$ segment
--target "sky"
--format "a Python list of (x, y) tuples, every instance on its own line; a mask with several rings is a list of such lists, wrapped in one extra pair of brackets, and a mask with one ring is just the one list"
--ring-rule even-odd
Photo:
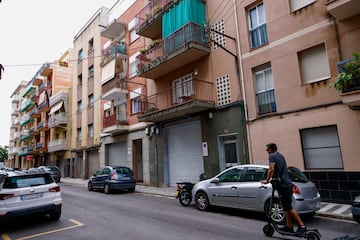
[(1, 0), (0, 5), (0, 62), (5, 68), (0, 81), (0, 146), (4, 147), (9, 145), (12, 106), (11, 101), (11, 96), (22, 79), (29, 82), (43, 63), (58, 60), (66, 50), (73, 47), (73, 38), (86, 23), (101, 6), (111, 8), (118, 0)]

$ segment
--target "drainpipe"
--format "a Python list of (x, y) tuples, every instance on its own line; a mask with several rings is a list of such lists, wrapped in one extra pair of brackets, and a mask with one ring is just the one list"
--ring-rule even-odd
[(246, 97), (244, 79), (244, 74), (242, 60), (241, 46), (240, 39), (239, 29), (237, 13), (236, 0), (233, 0), (234, 12), (236, 34), (237, 42), (236, 40), (237, 52), (238, 57), (236, 63), (238, 68), (239, 80), (241, 86), (244, 105), (245, 125), (246, 129), (247, 141), (248, 153), (249, 161), (251, 164), (252, 160), (251, 141), (249, 130), (249, 127), (248, 122), (249, 124), (248, 117), (247, 104)]

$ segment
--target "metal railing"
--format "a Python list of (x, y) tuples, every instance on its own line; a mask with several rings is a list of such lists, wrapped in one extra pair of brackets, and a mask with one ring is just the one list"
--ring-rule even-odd
[[(354, 77), (352, 80), (351, 84), (350, 84), (347, 86), (343, 86), (342, 93), (350, 92), (358, 90), (360, 90), (360, 77), (358, 76), (354, 76)], [(355, 58), (350, 58), (352, 59), (347, 59), (343, 61), (337, 63), (338, 72), (341, 73), (346, 71), (347, 69), (346, 65), (350, 62), (355, 60)]]
[(184, 83), (175, 87), (168, 88), (158, 92), (158, 93), (151, 95), (146, 98), (142, 100), (142, 113), (145, 114), (150, 112), (162, 110), (170, 108), (187, 102), (194, 101), (210, 102), (214, 103), (213, 88), (213, 84), (202, 80), (192, 79), (194, 80), (184, 82)]
[(139, 72), (146, 72), (151, 65), (156, 65), (160, 63), (165, 60), (170, 55), (174, 53), (179, 50), (183, 49), (191, 43), (203, 46), (207, 48), (209, 47), (209, 39), (204, 27), (196, 24), (192, 22), (190, 22), (166, 38), (153, 44), (153, 45), (140, 53), (137, 57), (139, 62), (138, 67)]
[(150, 21), (155, 18), (159, 14), (167, 8), (167, 6), (171, 5), (174, 1), (175, 0), (152, 0), (136, 15), (137, 20), (137, 24), (136, 26), (138, 30), (143, 25), (149, 21)]

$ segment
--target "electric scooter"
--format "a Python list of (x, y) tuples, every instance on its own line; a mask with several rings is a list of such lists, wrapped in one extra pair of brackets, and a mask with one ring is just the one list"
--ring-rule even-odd
[(317, 229), (307, 229), (307, 231), (303, 234), (299, 235), (291, 232), (281, 231), (277, 224), (272, 220), (270, 216), (271, 216), (272, 206), (274, 197), (275, 189), (274, 185), (271, 181), (269, 182), (273, 185), (272, 190), (272, 196), (270, 200), (270, 203), (267, 214), (268, 219), (268, 223), (263, 227), (263, 233), (268, 237), (272, 237), (275, 231), (282, 235), (292, 236), (302, 238), (304, 238), (308, 240), (320, 240), (321, 235)]

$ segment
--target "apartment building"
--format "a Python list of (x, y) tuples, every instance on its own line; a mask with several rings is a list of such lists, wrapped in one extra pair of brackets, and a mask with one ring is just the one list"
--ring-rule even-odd
[(120, 165), (127, 166), (133, 169), (137, 182), (142, 182), (145, 184), (150, 184), (149, 147), (149, 138), (145, 133), (145, 129), (148, 123), (138, 121), (138, 117), (141, 113), (141, 100), (146, 98), (147, 94), (147, 85), (149, 80), (137, 76), (136, 61), (136, 56), (140, 50), (144, 48), (146, 43), (146, 39), (136, 34), (136, 24), (137, 20), (136, 15), (145, 5), (146, 1), (133, 1), (118, 1), (109, 11), (109, 23), (101, 33), (103, 40), (101, 68), (101, 94), (103, 115), (103, 124), (101, 141), (102, 143), (100, 152), (101, 164), (108, 165)]
[(56, 64), (54, 64), (49, 74), (52, 74), (54, 79), (50, 97), (49, 98), (49, 102), (50, 110), (48, 114), (48, 126), (50, 130), (49, 142), (47, 143), (49, 156), (47, 164), (59, 166), (62, 170), (62, 177), (70, 177), (70, 166), (71, 156), (70, 147), (71, 145), (69, 139), (71, 139), (71, 102), (73, 67), (72, 60), (73, 62), (73, 50), (69, 49), (62, 55)]
[(232, 9), (233, 5), (226, 1), (181, 0), (177, 1), (165, 0), (155, 0), (149, 2), (137, 15), (137, 34), (146, 38), (147, 45), (145, 49), (141, 49), (137, 57), (138, 62), (137, 66), (138, 76), (154, 80), (153, 85), (147, 87), (147, 97), (142, 100), (142, 111), (139, 117), (139, 121), (153, 123), (146, 129), (150, 142), (150, 171), (151, 183), (158, 186), (173, 186), (180, 181), (198, 181), (200, 174), (204, 172), (209, 176), (235, 164), (248, 163), (246, 140), (246, 135), (243, 100), (241, 94), (241, 83), (238, 69), (235, 19), (233, 14), (227, 15), (228, 8)]
[(71, 146), (70, 177), (77, 177), (86, 179), (94, 173), (100, 166), (100, 152), (102, 122), (103, 114), (101, 110), (101, 67), (100, 69), (101, 60), (102, 38), (100, 34), (103, 29), (107, 26), (109, 19), (108, 12), (109, 8), (101, 7), (85, 24), (74, 37), (73, 45), (74, 57), (76, 59), (72, 78), (71, 117)]
[[(63, 166), (63, 153), (67, 150), (66, 148), (60, 149), (53, 148), (51, 140), (58, 140), (59, 133), (52, 133), (56, 121), (50, 121), (54, 125), (49, 124), (49, 120), (56, 120), (50, 116), (62, 112), (68, 107), (63, 104), (54, 105), (58, 102), (53, 100), (56, 98), (58, 92), (69, 88), (71, 82), (72, 70), (68, 66), (63, 64), (68, 61), (70, 52), (68, 51), (62, 56), (61, 61), (56, 61), (52, 63), (44, 63), (39, 69), (31, 80), (21, 82), (12, 96), (13, 109), (10, 142), (10, 147), (9, 158), (10, 162), (9, 166), (21, 169), (26, 169), (43, 165), (54, 165)], [(67, 125), (65, 121), (65, 130)], [(48, 148), (50, 143), (50, 152)]]
[(326, 200), (350, 202), (355, 196), (360, 194), (360, 162), (358, 161), (360, 136), (359, 83), (353, 88), (343, 93), (329, 86), (345, 68), (344, 63), (353, 58), (352, 52), (360, 53), (360, 5), (358, 1), (326, 1), (304, 0), (256, 1), (248, 0), (237, 3), (240, 48), (247, 114), (248, 139), (251, 163), (266, 163), (267, 157), (264, 146), (270, 142), (277, 143), (280, 152), (285, 155), (289, 165), (296, 166), (304, 170), (320, 189), (321, 197)]
[(11, 114), (10, 136), (9, 139), (8, 160), (7, 159), (6, 165), (13, 168), (21, 168), (21, 163), (19, 155), (21, 141), (20, 143), (20, 125), (21, 117), (22, 117), (20, 113), (21, 105), (22, 95), (26, 88), (28, 82), (26, 81), (21, 81), (11, 96), (12, 109)]

